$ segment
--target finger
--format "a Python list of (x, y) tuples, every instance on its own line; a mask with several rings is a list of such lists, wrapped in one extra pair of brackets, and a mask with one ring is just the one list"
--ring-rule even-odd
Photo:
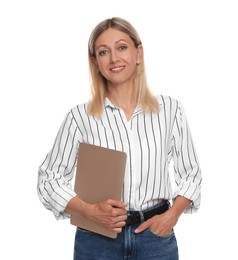
[(125, 209), (121, 208), (113, 208), (111, 213), (112, 215), (112, 216), (116, 217), (119, 216), (117, 217), (122, 216), (123, 218), (127, 218), (127, 211)]
[(120, 221), (122, 222), (118, 222), (114, 224), (114, 228), (121, 228), (125, 226), (126, 222), (124, 221)]
[(122, 230), (122, 228), (114, 228), (111, 230), (117, 233), (120, 233)]
[(119, 201), (110, 199), (106, 202), (113, 207), (120, 208), (125, 208), (128, 204), (122, 201)]
[(113, 224), (121, 223), (125, 223), (125, 222), (127, 218), (127, 216), (125, 215), (121, 216), (119, 216), (113, 219)]
[(117, 217), (117, 222), (119, 222), (126, 221), (127, 217), (127, 215), (121, 215)]
[(139, 226), (137, 228), (134, 232), (136, 233), (140, 233), (149, 228), (151, 225), (150, 221), (146, 221)]

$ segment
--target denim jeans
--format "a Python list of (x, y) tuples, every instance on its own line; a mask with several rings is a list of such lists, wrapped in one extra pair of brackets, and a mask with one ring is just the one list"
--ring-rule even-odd
[(77, 228), (75, 239), (74, 254), (74, 260), (178, 260), (178, 251), (176, 238), (174, 232), (167, 236), (159, 236), (153, 233), (149, 229), (139, 234), (135, 234), (134, 231), (139, 225), (132, 225), (130, 226), (125, 226), (122, 232), (118, 234), (117, 238), (113, 239), (96, 234), (95, 233)]

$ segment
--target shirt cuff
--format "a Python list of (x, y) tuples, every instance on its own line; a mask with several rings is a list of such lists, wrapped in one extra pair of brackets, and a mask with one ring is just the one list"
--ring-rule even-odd
[(65, 219), (70, 218), (70, 215), (66, 213), (65, 214), (65, 209), (71, 199), (77, 195), (74, 191), (69, 188), (65, 186), (61, 187), (57, 187), (59, 188), (55, 189), (51, 196), (51, 200), (52, 210), (56, 219), (58, 220), (61, 219)]
[(185, 209), (184, 213), (196, 213), (200, 207), (201, 199), (201, 187), (198, 185), (194, 183), (189, 182), (185, 182), (180, 186), (179, 186), (177, 190), (174, 194), (173, 201), (175, 200), (177, 196), (182, 196), (192, 201), (190, 205)]

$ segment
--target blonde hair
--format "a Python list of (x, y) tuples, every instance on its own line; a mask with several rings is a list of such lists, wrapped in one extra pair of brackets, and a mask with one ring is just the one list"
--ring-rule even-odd
[[(88, 107), (88, 113), (95, 116), (99, 117), (102, 112), (104, 103), (107, 93), (107, 81), (100, 72), (93, 62), (91, 57), (95, 57), (95, 43), (98, 38), (101, 34), (103, 32), (109, 28), (113, 28), (125, 33), (131, 38), (136, 48), (141, 45), (141, 41), (139, 36), (137, 32), (133, 26), (127, 21), (121, 18), (113, 17), (114, 18), (104, 20), (97, 25), (92, 32), (89, 39), (88, 46), (88, 51), (89, 69), (91, 80), (91, 91), (92, 97)], [(137, 104), (141, 106), (142, 110), (148, 112), (158, 112), (159, 108), (159, 104), (156, 98), (150, 91), (147, 83), (145, 70), (145, 66), (143, 56), (142, 52), (142, 58), (140, 63), (137, 67), (134, 85), (135, 87), (136, 85), (135, 92)]]

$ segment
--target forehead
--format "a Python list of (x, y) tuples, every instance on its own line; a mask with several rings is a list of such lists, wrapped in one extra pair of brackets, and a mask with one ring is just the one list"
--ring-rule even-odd
[(120, 41), (125, 41), (129, 43), (133, 43), (133, 42), (129, 36), (129, 35), (123, 32), (116, 29), (110, 28), (101, 33), (101, 34), (97, 39), (95, 43), (95, 47), (97, 48), (101, 46), (101, 45), (108, 46), (112, 45)]

